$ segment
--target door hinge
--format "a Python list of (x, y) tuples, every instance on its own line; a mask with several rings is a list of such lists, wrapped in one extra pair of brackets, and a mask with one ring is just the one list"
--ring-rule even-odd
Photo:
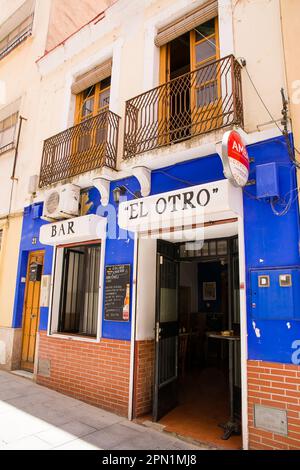
[(159, 325), (160, 325), (158, 321), (156, 324), (156, 343), (158, 343), (160, 339), (160, 335), (161, 329)]

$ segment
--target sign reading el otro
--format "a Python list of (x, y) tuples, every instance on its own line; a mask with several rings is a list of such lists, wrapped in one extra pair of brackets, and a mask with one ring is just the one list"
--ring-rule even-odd
[(239, 212), (241, 198), (240, 189), (236, 188), (225, 179), (205, 184), (182, 188), (177, 190), (161, 193), (152, 196), (125, 201), (120, 204), (118, 221), (120, 228), (135, 232), (145, 232), (150, 230), (168, 227), (188, 227), (195, 224), (202, 224), (207, 221), (219, 220), (228, 217), (232, 217)]

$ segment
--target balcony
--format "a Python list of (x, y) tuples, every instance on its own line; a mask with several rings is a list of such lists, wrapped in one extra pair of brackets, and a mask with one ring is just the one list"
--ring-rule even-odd
[(129, 159), (138, 154), (178, 142), (225, 127), (235, 125), (243, 126), (243, 114), (241, 76), (241, 67), (234, 56), (230, 55), (173, 79), (126, 102), (124, 144), (124, 159)]
[(39, 186), (43, 187), (62, 180), (105, 166), (114, 169), (116, 168), (119, 116), (108, 110), (105, 110), (95, 116), (84, 121), (83, 122), (53, 136), (44, 141), (43, 153), (42, 157)]

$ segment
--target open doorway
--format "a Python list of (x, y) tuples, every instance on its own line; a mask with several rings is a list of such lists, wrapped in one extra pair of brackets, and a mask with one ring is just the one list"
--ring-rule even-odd
[(238, 239), (234, 237), (213, 239), (204, 242), (203, 246), (196, 242), (172, 243), (158, 239), (157, 272), (156, 353), (153, 419), (163, 425), (165, 430), (216, 446), (237, 449), (242, 447), (241, 428), (240, 312)]

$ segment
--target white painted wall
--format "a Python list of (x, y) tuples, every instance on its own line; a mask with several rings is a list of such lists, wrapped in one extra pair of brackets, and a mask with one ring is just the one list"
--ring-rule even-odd
[(138, 247), (137, 287), (136, 320), (136, 340), (145, 340), (154, 338), (155, 317), (156, 282), (156, 240), (144, 239), (140, 239)]
[[(21, 180), (28, 180), (29, 173), (39, 172), (43, 140), (70, 126), (73, 122), (74, 100), (70, 92), (70, 86), (75, 76), (109, 57), (113, 57), (113, 65), (111, 95), (111, 109), (122, 117), (120, 124), (119, 136), (118, 161), (123, 170), (128, 170), (130, 166), (147, 162), (150, 167), (157, 162), (157, 153), (160, 158), (159, 165), (164, 165), (164, 154), (168, 165), (173, 153), (180, 146), (184, 146), (185, 151), (182, 159), (189, 158), (186, 154), (191, 149), (192, 153), (202, 154), (202, 144), (213, 146), (220, 138), (220, 132), (215, 132), (199, 137), (197, 142), (179, 144), (175, 147), (149, 152), (134, 159), (125, 165), (122, 160), (124, 113), (126, 100), (157, 85), (158, 81), (159, 50), (154, 44), (154, 39), (157, 29), (202, 4), (204, 0), (145, 0), (141, 2), (137, 0), (119, 0), (105, 12), (105, 18), (96, 24), (91, 23), (74, 35), (63, 44), (38, 61), (38, 70), (41, 75), (35, 132), (31, 144), (31, 153), (32, 161), (27, 168), (20, 166)], [(279, 88), (285, 84), (280, 36), (279, 0), (261, 0), (257, 1), (239, 0), (219, 0), (220, 56), (234, 53), (236, 57), (244, 57), (247, 62), (248, 71), (274, 117), (280, 117), (281, 106)], [(272, 131), (274, 125), (266, 124), (270, 119), (249, 81), (245, 69), (242, 74), (244, 97), (245, 127), (250, 134), (256, 132), (254, 140), (263, 138), (258, 136), (257, 131), (262, 132)], [(26, 191), (19, 191), (14, 205), (22, 207)]]
[[(40, 96), (40, 76), (35, 62), (43, 53), (47, 33), (48, 15), (51, 0), (37, 0), (36, 3), (34, 23), (32, 36), (28, 38), (0, 61), (0, 81), (4, 90), (0, 107), (5, 107), (21, 98), (19, 114), (28, 119), (23, 124), (20, 139), (18, 160), (16, 170), (16, 178), (12, 202), (12, 212), (21, 211), (28, 200), (27, 188), (29, 176), (33, 173), (34, 163), (34, 156), (33, 149), (39, 139), (36, 133), (36, 128)], [(11, 184), (11, 177), (15, 151), (14, 149), (0, 155), (0, 217), (8, 214)], [(0, 24), (8, 18), (25, 0), (2, 0), (0, 14)]]

